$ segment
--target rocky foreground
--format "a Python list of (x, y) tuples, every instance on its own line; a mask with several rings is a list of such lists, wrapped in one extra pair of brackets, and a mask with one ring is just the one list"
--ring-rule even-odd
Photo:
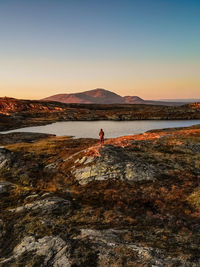
[(0, 211), (0, 266), (89, 266), (111, 267), (131, 266), (200, 266), (200, 189), (199, 185), (200, 173), (200, 125), (192, 127), (151, 131), (143, 134), (106, 140), (103, 148), (99, 145), (98, 140), (90, 139), (74, 139), (67, 137), (58, 137), (38, 134), (18, 133), (6, 135), (0, 135)]
[(114, 104), (110, 105), (100, 104), (66, 104), (57, 102), (29, 100), (22, 100), (4, 97), (5, 98), (0, 98), (0, 131), (4, 131), (29, 126), (43, 125), (59, 121), (82, 121), (105, 120), (180, 120), (184, 119), (188, 120), (195, 119), (200, 119), (200, 103), (189, 104), (181, 106), (168, 106), (158, 105), (136, 104)]

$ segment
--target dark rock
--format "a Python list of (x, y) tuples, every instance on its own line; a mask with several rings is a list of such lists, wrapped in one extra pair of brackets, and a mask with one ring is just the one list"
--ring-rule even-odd
[(0, 181), (0, 194), (7, 193), (11, 190), (16, 187), (16, 185), (6, 181)]

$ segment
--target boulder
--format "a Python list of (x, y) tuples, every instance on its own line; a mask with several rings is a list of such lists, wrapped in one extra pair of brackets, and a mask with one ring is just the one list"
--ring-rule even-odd
[(37, 256), (42, 256), (42, 262), (43, 260), (42, 266), (47, 266), (62, 267), (67, 266), (65, 267), (71, 266), (71, 263), (69, 259), (69, 247), (64, 240), (57, 236), (46, 236), (42, 238), (38, 239), (37, 239), (33, 236), (27, 236), (15, 247), (13, 251), (13, 255), (11, 257), (4, 259), (1, 260), (0, 263), (1, 264), (5, 266), (12, 263), (17, 261), (19, 257), (26, 253), (28, 256), (28, 252), (30, 255), (30, 259), (27, 258), (29, 257), (25, 257), (24, 262), (28, 264), (31, 259), (31, 254), (33, 254)]
[[(83, 185), (95, 180), (98, 181), (106, 180), (110, 179), (135, 182), (140, 181), (154, 181), (158, 172), (156, 169), (156, 166), (147, 162), (133, 154), (128, 152), (125, 152), (123, 148), (112, 146), (107, 146), (101, 149), (101, 157), (97, 158), (90, 166), (79, 167), (72, 171), (76, 179), (78, 180), (79, 184)], [(80, 161), (84, 164), (85, 158), (84, 161)]]

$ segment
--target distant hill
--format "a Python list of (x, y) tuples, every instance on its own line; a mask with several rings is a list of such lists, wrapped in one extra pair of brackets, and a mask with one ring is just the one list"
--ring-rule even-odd
[(181, 102), (177, 101), (177, 102), (162, 101), (144, 100), (141, 98), (137, 96), (127, 96), (123, 97), (113, 92), (103, 89), (99, 88), (87, 91), (78, 93), (64, 94), (57, 94), (43, 99), (41, 100), (48, 101), (55, 101), (65, 103), (72, 103), (93, 104), (143, 104), (158, 105), (175, 106), (179, 106), (187, 103), (189, 102)]
[(56, 101), (64, 103), (74, 103), (93, 104), (112, 104), (114, 103), (121, 104), (125, 103), (123, 97), (122, 97), (119, 95), (110, 91), (103, 89), (95, 89), (93, 90), (87, 91), (79, 93), (65, 94), (58, 94), (42, 99), (43, 100), (52, 101)]
[(127, 96), (123, 97), (125, 102), (123, 103), (128, 104), (142, 104), (153, 105), (157, 105), (174, 106), (179, 106), (189, 103), (187, 102), (177, 102), (179, 101), (175, 102), (163, 101), (147, 100), (143, 100), (142, 98), (135, 96)]
[(200, 98), (195, 98), (197, 99), (194, 98), (192, 99), (166, 99), (158, 100), (158, 101), (173, 102), (180, 102), (191, 103), (200, 102)]

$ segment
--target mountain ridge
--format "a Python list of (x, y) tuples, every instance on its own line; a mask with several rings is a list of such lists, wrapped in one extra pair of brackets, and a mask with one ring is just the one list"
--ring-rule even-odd
[(186, 102), (173, 102), (165, 101), (145, 100), (143, 99), (138, 96), (125, 96), (123, 97), (111, 91), (101, 88), (97, 88), (95, 89), (89, 90), (81, 92), (76, 93), (64, 94), (59, 94), (53, 95), (42, 99), (40, 100), (47, 101), (54, 101), (64, 103), (72, 103), (93, 104), (145, 104), (156, 105), (177, 106), (182, 105), (188, 103)]

